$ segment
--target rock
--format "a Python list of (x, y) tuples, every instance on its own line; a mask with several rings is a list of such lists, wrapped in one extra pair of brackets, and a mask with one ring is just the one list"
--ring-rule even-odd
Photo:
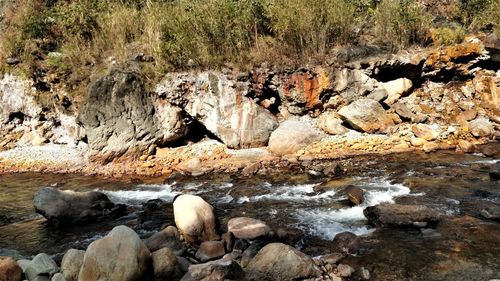
[(47, 277), (49, 281), (51, 277), (59, 271), (59, 267), (57, 265), (47, 254), (41, 253), (34, 257), (31, 263), (26, 267), (25, 274), (28, 280), (34, 280), (38, 277)]
[(209, 280), (214, 281), (237, 280), (244, 280), (245, 273), (239, 265), (235, 261), (227, 260), (218, 260), (210, 262), (197, 265), (191, 265), (187, 273), (182, 277), (181, 281), (194, 281)]
[(341, 108), (338, 113), (342, 119), (350, 124), (355, 129), (370, 133), (379, 132), (385, 132), (394, 125), (392, 118), (387, 114), (382, 106), (376, 101), (369, 99), (361, 99)]
[(124, 155), (139, 156), (149, 152), (153, 146), (163, 146), (184, 136), (185, 131), (183, 127), (179, 109), (174, 109), (169, 106), (159, 106), (155, 108), (153, 101), (145, 89), (144, 79), (140, 73), (132, 69), (122, 69), (114, 68), (106, 75), (96, 80), (91, 81), (77, 119), (78, 123), (82, 125), (86, 131), (90, 154), (92, 159), (107, 162)]
[(439, 144), (432, 142), (428, 142), (424, 144), (422, 148), (424, 151), (428, 153), (431, 152), (435, 151), (439, 149)]
[(70, 249), (65, 254), (61, 262), (61, 271), (66, 281), (78, 281), (78, 277), (80, 270), (82, 266), (85, 253), (86, 252), (82, 250)]
[(247, 248), (243, 251), (241, 259), (240, 264), (243, 268), (246, 268), (251, 260), (253, 259), (262, 248), (264, 246), (263, 243), (259, 242), (257, 243), (250, 244), (248, 248)]
[(52, 277), (51, 281), (67, 281), (63, 275), (64, 274), (58, 273), (57, 273)]
[(302, 122), (293, 120), (287, 120), (280, 124), (280, 125), (271, 135), (269, 141), (268, 149), (274, 154), (280, 156), (292, 154), (314, 142), (320, 140), (320, 135), (313, 128), (306, 124)]
[(224, 243), (224, 246), (227, 253), (228, 253), (232, 252), (234, 247), (235, 241), (236, 238), (232, 232), (227, 232), (223, 234), (221, 238)]
[(178, 230), (173, 226), (168, 226), (168, 227), (154, 234), (150, 237), (144, 241), (146, 246), (150, 252), (154, 252), (158, 250), (166, 247), (173, 251), (175, 255), (182, 255), (185, 251), (184, 247), (180, 241), (180, 236)]
[(210, 260), (214, 260), (220, 258), (224, 256), (226, 252), (225, 251), (224, 242), (222, 241), (206, 241), (202, 243), (196, 253), (195, 257), (202, 262), (205, 262)]
[(382, 102), (383, 101), (388, 97), (388, 93), (386, 89), (382, 88), (380, 88), (373, 90), (371, 93), (366, 96), (368, 98), (374, 100), (378, 102)]
[(151, 276), (152, 270), (150, 267), (151, 259), (150, 252), (135, 232), (131, 229), (125, 226), (117, 226), (107, 235), (103, 238), (95, 241), (90, 244), (84, 256), (83, 264), (78, 279), (80, 281), (93, 281), (97, 280), (118, 281), (135, 281), (148, 280)]
[(475, 109), (468, 109), (470, 110), (466, 110), (459, 114), (456, 118), (456, 120), (459, 124), (467, 122), (473, 120), (477, 117), (478, 111)]
[(322, 114), (321, 114), (319, 118), (318, 119), (318, 127), (324, 131), (328, 134), (333, 135), (341, 135), (347, 133), (349, 130), (345, 127), (342, 125), (342, 121), (338, 118), (336, 118), (334, 113), (332, 112), (326, 112)]
[(484, 118), (477, 118), (476, 120), (470, 121), (468, 125), (471, 133), (472, 133), (472, 135), (479, 138), (480, 137), (485, 137), (487, 138), (494, 135), (495, 131), (493, 126), (491, 122), (488, 119)]
[(0, 257), (0, 280), (3, 281), (21, 281), (22, 271), (21, 267), (19, 266), (13, 258), (9, 257)]
[(23, 118), (27, 117), (34, 118), (38, 116), (42, 111), (41, 106), (37, 104), (33, 96), (32, 87), (29, 81), (21, 79), (13, 75), (5, 74), (0, 81), (0, 123), (7, 123), (14, 114)]
[(271, 232), (271, 228), (262, 221), (256, 219), (245, 217), (239, 217), (237, 218), (233, 218), (228, 221), (228, 231), (234, 234), (235, 237), (241, 239), (246, 239), (250, 240), (255, 239), (259, 237), (266, 236)]
[(343, 233), (338, 233), (334, 238), (332, 243), (334, 252), (339, 252), (347, 254), (356, 254), (359, 248), (361, 243), (361, 239), (355, 234), (350, 232), (341, 232)]
[(351, 203), (355, 204), (353, 205), (358, 205), (362, 203), (363, 201), (364, 196), (364, 192), (361, 188), (352, 186), (348, 186), (345, 191)]
[(250, 280), (289, 280), (304, 279), (319, 276), (319, 270), (315, 265), (312, 259), (294, 248), (284, 244), (278, 243), (271, 243), (262, 248), (254, 258), (250, 262), (247, 268), (247, 272)]
[(344, 264), (339, 264), (337, 267), (337, 271), (339, 276), (344, 277), (346, 278), (351, 276), (354, 272), (355, 271), (351, 266)]
[(213, 71), (206, 71), (195, 76), (189, 73), (174, 74), (167, 77), (157, 86), (156, 92), (170, 103), (184, 109), (185, 112), (205, 126), (205, 128), (216, 136), (230, 148), (242, 148), (262, 146), (266, 146), (271, 133), (278, 125), (276, 117), (267, 110), (246, 96), (251, 89), (243, 82), (236, 82), (229, 79), (227, 75)]
[(181, 275), (181, 271), (179, 263), (177, 257), (169, 248), (163, 248), (159, 250), (152, 253), (151, 255), (153, 263), (154, 273), (154, 279), (158, 281), (169, 280), (176, 280), (180, 279)]
[(290, 113), (298, 115), (303, 115), (309, 110), (311, 110), (321, 105), (320, 95), (330, 86), (329, 78), (325, 69), (319, 68), (312, 70), (300, 70), (293, 73), (282, 78), (278, 92), (282, 102)]
[[(342, 69), (334, 73), (333, 86), (334, 91), (340, 93), (340, 97), (341, 97), (348, 103), (355, 101), (368, 94), (373, 92), (371, 91), (386, 91), (379, 82), (371, 78), (361, 70), (357, 69), (349, 70), (351, 69)], [(387, 95), (387, 93), (376, 93), (377, 96)]]
[(460, 139), (458, 142), (458, 146), (460, 149), (462, 151), (466, 153), (474, 153), (475, 151), (475, 145), (466, 140)]
[(412, 205), (390, 204), (383, 204), (366, 208), (363, 212), (369, 223), (376, 226), (415, 226), (415, 222), (437, 223), (441, 218), (443, 213), (435, 209), (422, 205)]
[(369, 270), (363, 267), (361, 267), (360, 270), (360, 275), (363, 280), (369, 280), (371, 277)]
[(417, 147), (421, 147), (425, 145), (425, 144), (429, 142), (422, 138), (414, 138), (410, 139), (410, 141), (411, 145)]
[(424, 124), (417, 124), (412, 126), (412, 130), (415, 136), (419, 138), (425, 139), (426, 141), (430, 141), (435, 140), (439, 137), (440, 133), (439, 127), (437, 126), (432, 126)]
[(496, 220), (500, 220), (500, 206), (496, 205), (492, 205), (485, 208), (480, 211), (480, 215), (485, 218), (490, 219)]
[(207, 241), (218, 240), (219, 236), (216, 231), (216, 221), (212, 206), (205, 201), (200, 196), (184, 194), (177, 197), (173, 202), (174, 218), (176, 225), (179, 231), (183, 236), (185, 241), (192, 244), (199, 244), (200, 242)]
[(478, 149), (484, 155), (488, 157), (500, 157), (500, 143), (498, 142), (492, 142), (494, 143), (483, 144), (485, 145), (480, 145)]
[(20, 63), (22, 61), (18, 58), (14, 58), (10, 57), (12, 58), (8, 58), (5, 60), (6, 64), (11, 65), (15, 65)]
[(96, 191), (86, 192), (63, 191), (50, 187), (46, 187), (39, 190), (35, 195), (33, 203), (36, 211), (45, 217), (48, 221), (57, 225), (65, 225), (97, 221), (104, 219), (108, 219), (122, 215), (127, 211), (124, 205), (114, 205), (105, 194)]
[(328, 254), (321, 256), (321, 260), (325, 263), (333, 265), (338, 263), (340, 261), (345, 257), (345, 255), (340, 253), (331, 253), (333, 254)]
[(390, 105), (394, 104), (401, 96), (407, 93), (412, 87), (413, 86), (412, 81), (406, 78), (400, 78), (395, 80), (383, 83), (381, 83), (383, 87), (384, 87), (388, 94), (388, 97), (384, 101), (385, 104)]
[(403, 120), (410, 121), (415, 118), (415, 115), (409, 108), (406, 104), (397, 102), (399, 103), (396, 103), (391, 106), (394, 110)]
[(241, 172), (242, 175), (245, 176), (252, 176), (256, 174), (259, 170), (261, 165), (260, 162), (258, 162), (250, 164), (244, 168), (243, 169)]

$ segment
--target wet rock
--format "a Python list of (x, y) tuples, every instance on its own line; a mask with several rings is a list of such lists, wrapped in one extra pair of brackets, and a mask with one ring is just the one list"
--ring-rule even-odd
[[(126, 154), (132, 156), (140, 156), (150, 151), (152, 146), (161, 145), (174, 141), (182, 137), (184, 132), (176, 134), (178, 126), (182, 120), (179, 113), (164, 113), (169, 109), (156, 110), (151, 98), (145, 89), (143, 76), (133, 69), (122, 69), (114, 68), (106, 75), (91, 82), (88, 88), (84, 104), (79, 112), (78, 121), (85, 128), (89, 146), (89, 151), (93, 159), (108, 162)], [(169, 117), (165, 120), (161, 120), (157, 113)]]
[(334, 251), (343, 253), (348, 254), (356, 254), (359, 248), (361, 243), (361, 239), (355, 234), (350, 232), (344, 232), (337, 234), (334, 238), (332, 243), (332, 247)]
[(243, 251), (240, 264), (243, 268), (246, 268), (251, 260), (256, 256), (259, 251), (260, 250), (261, 250), (264, 245), (263, 243), (253, 243)]
[(500, 220), (500, 206), (496, 205), (492, 205), (481, 210), (480, 213), (481, 216), (487, 219), (498, 220)]
[(328, 134), (333, 135), (341, 135), (346, 133), (349, 131), (347, 128), (342, 125), (342, 120), (336, 117), (334, 112), (324, 112), (318, 119), (318, 127)]
[(337, 271), (339, 276), (344, 277), (346, 278), (351, 276), (355, 271), (352, 267), (346, 264), (339, 264), (337, 267)]
[(379, 132), (385, 132), (394, 125), (392, 118), (387, 114), (382, 106), (376, 101), (369, 99), (360, 99), (347, 106), (342, 107), (338, 112), (341, 118), (350, 124), (355, 129), (370, 133)]
[(439, 137), (440, 133), (439, 128), (438, 126), (432, 126), (424, 124), (417, 124), (412, 126), (412, 130), (416, 137), (424, 139), (427, 141), (430, 141), (435, 140)]
[(95, 241), (90, 244), (84, 256), (83, 264), (78, 279), (80, 281), (93, 281), (97, 280), (120, 281), (137, 281), (146, 280), (151, 277), (151, 269), (149, 265), (151, 262), (150, 252), (134, 231), (126, 226), (117, 226), (107, 235), (103, 238)]
[(184, 247), (180, 241), (180, 235), (177, 229), (173, 226), (168, 226), (168, 227), (154, 234), (150, 237), (144, 241), (146, 246), (150, 252), (153, 252), (166, 247), (173, 251), (177, 255), (182, 255), (184, 252)]
[(242, 169), (241, 173), (244, 176), (252, 176), (256, 174), (259, 170), (261, 165), (260, 162), (256, 162), (249, 165)]
[(470, 142), (466, 140), (462, 140), (462, 139), (458, 141), (458, 146), (460, 149), (462, 151), (466, 153), (473, 153), (475, 150), (475, 145)]
[(63, 275), (64, 274), (58, 273), (57, 273), (52, 277), (51, 281), (67, 281)]
[(82, 250), (70, 249), (65, 254), (61, 262), (61, 271), (66, 281), (78, 281), (78, 277), (80, 270), (82, 266), (85, 253), (86, 252)]
[(366, 208), (363, 212), (369, 223), (376, 226), (415, 226), (416, 222), (436, 223), (441, 219), (442, 213), (438, 210), (422, 205), (412, 205), (390, 204), (383, 204)]
[(33, 203), (36, 211), (45, 217), (48, 221), (57, 225), (66, 225), (78, 223), (91, 222), (120, 216), (126, 212), (126, 206), (113, 204), (105, 194), (96, 191), (86, 192), (62, 191), (51, 187), (47, 187), (39, 190), (35, 195)]
[(37, 277), (45, 277), (49, 279), (55, 274), (59, 271), (59, 268), (55, 262), (47, 254), (41, 253), (34, 257), (31, 263), (26, 266), (25, 273), (26, 277), (30, 280), (36, 280)]
[(271, 135), (269, 141), (268, 149), (274, 154), (280, 156), (290, 154), (292, 154), (314, 142), (319, 140), (320, 136), (315, 129), (304, 123), (299, 121), (292, 120), (288, 120), (280, 124), (280, 125)]
[(262, 236), (266, 236), (270, 233), (271, 229), (262, 221), (256, 219), (245, 217), (239, 217), (237, 218), (233, 218), (228, 221), (228, 231), (234, 234), (235, 237), (241, 239), (246, 239), (250, 240), (255, 239)]
[(210, 262), (197, 265), (191, 265), (187, 273), (182, 277), (181, 281), (194, 281), (209, 280), (214, 281), (237, 280), (244, 280), (245, 274), (243, 270), (238, 264), (237, 262), (229, 260), (219, 260)]
[(263, 146), (267, 144), (270, 134), (278, 125), (276, 117), (267, 110), (246, 96), (250, 90), (246, 83), (233, 81), (225, 74), (213, 71), (207, 71), (195, 76), (188, 73), (175, 74), (167, 77), (157, 87), (156, 92), (170, 103), (180, 107), (194, 119), (200, 122), (209, 131), (219, 138), (223, 143), (232, 148), (239, 148)]
[(163, 248), (157, 251), (156, 251), (151, 254), (153, 264), (154, 272), (154, 278), (156, 281), (171, 280), (176, 280), (180, 279), (181, 275), (181, 271), (177, 256), (168, 248)]
[(484, 155), (488, 157), (499, 157), (500, 155), (500, 142), (493, 142), (488, 144), (480, 145), (478, 148), (480, 152)]
[(319, 270), (315, 265), (312, 259), (294, 248), (284, 244), (278, 243), (273, 243), (267, 245), (259, 251), (257, 255), (251, 260), (247, 268), (248, 278), (250, 280), (288, 280), (303, 279), (318, 276), (319, 274)]
[(301, 240), (303, 236), (303, 232), (298, 229), (294, 228), (279, 228), (276, 232), (276, 236), (279, 240), (281, 242), (290, 245), (294, 245)]
[(362, 203), (363, 202), (364, 194), (364, 190), (360, 189), (362, 188), (352, 186), (348, 186), (345, 191), (351, 203), (355, 204), (353, 205), (358, 205)]
[(200, 242), (207, 241), (218, 240), (219, 236), (216, 231), (216, 221), (212, 206), (200, 197), (195, 195), (184, 194), (177, 197), (173, 202), (174, 218), (176, 225), (181, 235), (183, 235), (185, 241), (192, 244), (199, 244)]
[(493, 126), (491, 122), (488, 119), (484, 118), (477, 118), (476, 120), (470, 121), (468, 125), (471, 132), (473, 136), (478, 137), (489, 137), (493, 135), (495, 131)]
[(324, 263), (334, 265), (334, 264), (338, 264), (345, 256), (344, 254), (340, 253), (331, 253), (333, 254), (328, 254), (321, 256), (321, 259)]
[(408, 92), (412, 87), (413, 86), (412, 81), (406, 78), (400, 78), (395, 80), (383, 83), (381, 83), (383, 87), (387, 92), (388, 96), (384, 101), (385, 104), (390, 105), (394, 104), (400, 97)]
[(225, 250), (229, 253), (233, 251), (234, 246), (235, 242), (235, 237), (233, 233), (232, 232), (228, 232), (226, 233), (225, 233), (221, 236), (222, 240), (224, 243)]
[(21, 281), (22, 271), (21, 267), (19, 266), (13, 258), (9, 257), (0, 257), (0, 280), (3, 281)]
[(196, 253), (195, 257), (202, 262), (205, 262), (210, 260), (214, 260), (220, 258), (225, 255), (225, 251), (224, 242), (222, 241), (206, 241), (202, 243)]

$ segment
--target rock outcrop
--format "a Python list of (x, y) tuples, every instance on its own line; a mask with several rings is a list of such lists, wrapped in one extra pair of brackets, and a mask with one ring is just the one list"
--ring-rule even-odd
[(78, 281), (93, 281), (97, 280), (120, 281), (140, 281), (150, 279), (152, 274), (151, 261), (151, 256), (149, 251), (135, 232), (131, 229), (125, 226), (117, 226), (110, 233), (103, 238), (95, 241), (90, 244), (84, 256), (83, 264), (79, 274)]
[(116, 205), (110, 201), (106, 195), (100, 192), (95, 191), (87, 192), (76, 192), (68, 190), (63, 191), (50, 187), (45, 187), (38, 191), (35, 195), (33, 203), (36, 211), (44, 216), (48, 221), (57, 225), (67, 225), (79, 223), (91, 222), (116, 217), (122, 215), (127, 211), (125, 205)]
[(367, 207), (364, 211), (364, 214), (370, 224), (377, 226), (419, 226), (435, 223), (439, 221), (443, 215), (440, 211), (423, 205), (411, 205), (389, 204), (383, 204), (371, 207)]

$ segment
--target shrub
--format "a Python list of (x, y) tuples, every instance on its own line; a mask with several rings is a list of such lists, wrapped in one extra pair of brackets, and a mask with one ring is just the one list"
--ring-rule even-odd
[(417, 1), (405, 0), (382, 0), (375, 12), (375, 29), (377, 36), (389, 45), (396, 47), (400, 46), (405, 47), (414, 44), (424, 44), (429, 40), (428, 36), (428, 32), (431, 25), (432, 19), (429, 13)]
[(463, 27), (461, 26), (452, 26), (448, 27), (444, 27), (432, 28), (430, 34), (431, 32), (432, 41), (436, 44), (449, 45), (462, 42), (465, 37), (465, 31)]
[(474, 30), (490, 30), (494, 32), (498, 36), (500, 36), (500, 1), (494, 1), (484, 6), (482, 12), (475, 14), (471, 21), (470, 27)]

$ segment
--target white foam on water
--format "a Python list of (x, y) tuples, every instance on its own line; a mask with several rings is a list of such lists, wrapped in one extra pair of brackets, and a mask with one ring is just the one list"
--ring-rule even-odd
[(101, 190), (97, 190), (102, 192), (108, 196), (113, 203), (134, 204), (139, 204), (146, 201), (156, 199), (161, 199), (167, 201), (172, 201), (174, 197), (181, 193), (172, 190), (172, 185), (166, 184), (161, 185), (140, 185), (136, 187), (139, 189), (131, 190), (121, 190), (117, 191)]
[(316, 201), (331, 198), (333, 198), (337, 191), (331, 190), (321, 193), (316, 193), (313, 188), (319, 185), (319, 183), (316, 184), (309, 184), (291, 185), (287, 185), (277, 186), (273, 188), (270, 186), (265, 186), (270, 189), (270, 193), (261, 195), (253, 196), (247, 199), (252, 202), (259, 201), (264, 201), (268, 200), (273, 201), (292, 201), (296, 202), (311, 201)]
[(478, 160), (466, 162), (466, 164), (495, 164), (499, 162), (500, 162), (500, 159), (486, 159), (482, 160)]
[(356, 226), (366, 220), (363, 212), (366, 207), (377, 205), (383, 203), (394, 203), (394, 198), (400, 196), (410, 194), (410, 189), (402, 184), (394, 184), (384, 178), (378, 179), (365, 179), (359, 183), (365, 191), (364, 202), (357, 206), (338, 209), (326, 209), (298, 210), (295, 215), (299, 221), (299, 225), (303, 227), (313, 235), (318, 236), (324, 239), (333, 239), (336, 234), (341, 232), (348, 231), (352, 232), (358, 235), (365, 235), (372, 231), (365, 226)]
[(241, 204), (245, 203), (250, 202), (250, 201), (249, 197), (245, 196), (241, 196), (243, 197), (238, 198), (236, 202), (239, 204)]
[(231, 194), (227, 194), (221, 197), (217, 198), (216, 202), (219, 204), (227, 204), (233, 201), (234, 200), (233, 196), (229, 195)]

